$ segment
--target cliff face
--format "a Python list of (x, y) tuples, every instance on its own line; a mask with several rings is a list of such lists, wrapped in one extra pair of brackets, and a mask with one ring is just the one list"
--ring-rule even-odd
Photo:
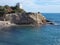
[(46, 19), (42, 14), (34, 13), (36, 14), (28, 15), (34, 20), (35, 20), (37, 24), (42, 24), (46, 23)]
[(36, 13), (25, 13), (19, 14), (15, 13), (13, 14), (6, 14), (5, 19), (6, 21), (10, 21), (11, 23), (20, 24), (18, 25), (27, 24), (35, 24), (33, 25), (38, 24), (42, 24), (46, 23), (46, 19), (43, 15)]

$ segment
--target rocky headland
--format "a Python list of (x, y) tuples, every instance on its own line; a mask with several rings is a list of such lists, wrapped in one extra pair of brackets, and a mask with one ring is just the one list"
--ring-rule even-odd
[[(40, 12), (35, 13), (31, 12), (27, 12), (23, 9), (21, 9), (19, 3), (17, 3), (16, 6), (10, 6), (6, 5), (4, 6), (0, 6), (0, 26), (3, 27), (16, 26), (16, 25), (23, 26), (21, 25), (26, 26), (38, 26), (39, 24), (39, 26), (47, 23), (48, 21)], [(52, 24), (53, 23), (51, 23), (51, 24)], [(50, 23), (50, 22), (49, 22), (49, 23)]]
[[(3, 22), (5, 22), (5, 25), (10, 25), (11, 27), (11, 24), (20, 25), (35, 25), (33, 26), (39, 25), (46, 24), (46, 19), (42, 14), (38, 13), (33, 13), (30, 12), (26, 13), (16, 13), (6, 14)], [(1, 22), (2, 22), (2, 21), (1, 20)]]

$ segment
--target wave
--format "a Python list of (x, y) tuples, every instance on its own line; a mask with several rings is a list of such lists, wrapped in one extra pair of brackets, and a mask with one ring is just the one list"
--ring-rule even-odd
[(60, 23), (56, 23), (53, 25), (60, 25)]

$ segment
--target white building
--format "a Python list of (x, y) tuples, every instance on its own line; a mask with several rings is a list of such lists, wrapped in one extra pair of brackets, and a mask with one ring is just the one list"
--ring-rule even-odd
[(21, 10), (22, 8), (22, 4), (21, 3), (17, 3), (16, 6), (18, 6)]

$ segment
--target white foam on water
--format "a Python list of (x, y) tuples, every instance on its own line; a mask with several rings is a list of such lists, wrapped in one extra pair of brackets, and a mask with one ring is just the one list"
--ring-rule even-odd
[(54, 25), (60, 25), (60, 23), (54, 23)]

